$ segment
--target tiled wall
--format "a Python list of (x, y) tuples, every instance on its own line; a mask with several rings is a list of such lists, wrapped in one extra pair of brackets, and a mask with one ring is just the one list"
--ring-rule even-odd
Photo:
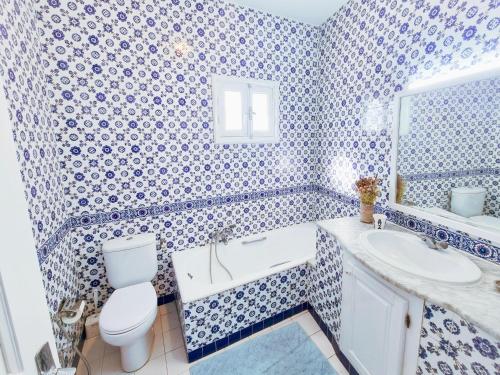
[[(357, 213), (352, 184), (359, 174), (379, 174), (387, 188), (390, 141), (387, 130), (372, 131), (374, 114), (382, 113), (382, 126), (390, 128), (389, 104), (395, 91), (401, 90), (408, 78), (431, 74), (445, 59), (466, 66), (497, 47), (491, 35), (497, 24), (488, 19), (493, 12), (485, 3), (477, 8), (449, 3), (447, 7), (419, 2), (407, 8), (378, 2), (352, 1), (320, 29), (218, 1), (173, 1), (160, 5), (150, 1), (109, 3), (82, 1), (70, 3), (51, 1), (39, 5), (44, 62), (50, 79), (49, 94), (57, 128), (60, 133), (65, 185), (72, 218), (72, 243), (81, 272), (79, 290), (89, 300), (94, 289), (100, 292), (100, 303), (106, 300), (109, 291), (105, 276), (100, 246), (107, 238), (153, 230), (166, 242), (159, 252), (160, 272), (156, 283), (159, 293), (174, 292), (169, 253), (205, 242), (214, 227), (236, 220), (239, 234), (260, 231), (306, 220)], [(278, 145), (214, 145), (213, 140), (210, 75), (214, 73), (275, 80), (279, 81), (282, 98), (280, 122), (283, 141)], [(444, 19), (456, 16), (456, 26), (446, 26)], [(453, 39), (436, 39), (443, 28)], [(236, 219), (235, 212), (244, 212), (243, 220)], [(289, 192), (289, 186), (306, 194)]]
[(500, 202), (498, 198), (500, 178), (500, 160), (497, 153), (500, 148), (500, 126), (498, 122), (500, 103), (500, 78), (482, 80), (414, 95), (405, 99), (406, 114), (402, 119), (398, 149), (398, 172), (406, 182), (406, 191), (403, 200), (420, 207), (438, 207), (449, 210), (449, 194), (452, 187), (483, 187), (487, 189), (484, 213), (493, 216), (500, 216)]
[[(158, 233), (158, 243), (162, 243), (158, 253), (159, 272), (154, 283), (159, 295), (168, 295), (176, 291), (175, 280), (171, 260), (171, 252), (192, 247), (200, 243), (207, 242), (209, 233), (213, 232), (216, 227), (228, 222), (236, 223), (238, 236), (244, 233), (264, 231), (305, 221), (310, 221), (307, 211), (314, 203), (314, 194), (300, 189), (295, 193), (289, 193), (278, 196), (268, 191), (267, 197), (254, 200), (238, 200), (236, 196), (231, 203), (223, 204), (214, 202), (209, 206), (196, 207), (189, 209), (183, 208), (173, 213), (147, 216), (139, 219), (118, 221), (86, 227), (79, 227), (75, 229), (75, 236), (71, 239), (75, 243), (74, 248), (78, 249), (78, 264), (86, 276), (79, 280), (79, 288), (82, 293), (91, 296), (93, 290), (101, 290), (101, 303), (105, 302), (108, 292), (103, 260), (101, 253), (101, 244), (103, 240), (112, 237), (148, 231)], [(84, 246), (78, 244), (79, 239), (85, 240)]]
[[(109, 296), (100, 247), (104, 239), (151, 230), (166, 241), (159, 251), (160, 272), (156, 284), (160, 295), (174, 291), (169, 253), (205, 242), (210, 231), (229, 222), (236, 222), (241, 235), (318, 218), (353, 214), (357, 212), (352, 184), (359, 175), (376, 174), (384, 180), (381, 204), (385, 207), (391, 140), (388, 134), (391, 98), (411, 80), (437, 72), (444, 66), (466, 67), (497, 52), (498, 6), (486, 1), (411, 2), (352, 0), (320, 29), (218, 1), (171, 0), (160, 3), (152, 0), (103, 2), (90, 0), (29, 2), (1, 1), (0, 32), (3, 46), (0, 64), (11, 108), (25, 183), (49, 301), (53, 310), (63, 295), (74, 295), (76, 278), (79, 292), (90, 301), (94, 290), (100, 291), (100, 304)], [(214, 145), (213, 140), (210, 75), (215, 73), (280, 81), (282, 97), (280, 122), (282, 142), (276, 145)], [(461, 234), (461, 248), (490, 260), (500, 261), (499, 249)], [(394, 213), (391, 218), (412, 229), (423, 223)], [(79, 273), (74, 275), (73, 259)]]
[[(358, 204), (352, 184), (359, 176), (376, 175), (382, 179), (382, 195), (379, 200), (380, 210), (387, 207), (389, 187), (388, 183), (391, 146), (391, 132), (395, 94), (405, 89), (409, 82), (439, 74), (448, 69), (462, 69), (500, 57), (498, 40), (500, 5), (487, 1), (435, 1), (423, 0), (408, 2), (385, 0), (381, 1), (351, 0), (322, 26), (319, 91), (318, 99), (319, 107), (317, 131), (317, 177), (316, 182), (320, 195), (315, 216), (320, 219), (335, 217), (345, 213), (356, 213)], [(500, 249), (487, 241), (432, 224), (388, 209), (389, 217), (409, 229), (422, 231), (454, 242), (460, 249), (500, 264)]]
[[(158, 293), (170, 293), (174, 291), (170, 265), (170, 252), (206, 242), (207, 236), (216, 226), (234, 222), (238, 225), (238, 234), (260, 231), (310, 219), (313, 201), (310, 193), (296, 194), (295, 190), (309, 189), (314, 175), (313, 129), (315, 124), (320, 29), (218, 1), (168, 1), (161, 3), (151, 0), (135, 2), (119, 1), (113, 3), (81, 0), (76, 2), (49, 1), (39, 4), (44, 64), (49, 77), (49, 95), (57, 128), (61, 138), (59, 146), (64, 163), (64, 179), (74, 231), (71, 239), (81, 273), (79, 289), (90, 300), (94, 289), (100, 291), (100, 302), (106, 301), (108, 290), (100, 247), (104, 240), (120, 235), (154, 230), (166, 243), (159, 253), (161, 271), (157, 285)], [(216, 145), (213, 141), (211, 74), (220, 74), (279, 81), (281, 96), (280, 117), (281, 143), (273, 145)], [(136, 212), (142, 206), (146, 211)]]
[(342, 296), (343, 253), (343, 249), (335, 238), (323, 229), (318, 228), (316, 234), (316, 263), (314, 267), (310, 267), (309, 277), (308, 300), (311, 306), (327, 326), (329, 330), (334, 336), (337, 343), (340, 343), (340, 320)]
[[(0, 0), (0, 74), (2, 78), (2, 89), (6, 96), (9, 104), (8, 112), (13, 126), (13, 135), (16, 143), (20, 170), (25, 187), (25, 193), (29, 206), (29, 215), (33, 225), (33, 235), (38, 249), (38, 254), (48, 305), (51, 313), (56, 312), (63, 297), (74, 298), (77, 294), (74, 255), (67, 236), (65, 196), (62, 186), (62, 171), (59, 161), (57, 137), (51, 112), (40, 50), (40, 43), (37, 31), (37, 22), (33, 10), (36, 2), (29, 0), (24, 1)], [(61, 361), (71, 360), (73, 354), (71, 350), (63, 352), (64, 341), (59, 331), (55, 330)], [(76, 327), (67, 327), (71, 335), (80, 330)]]
[(500, 341), (463, 319), (455, 313), (433, 304), (425, 303), (424, 314), (418, 361), (417, 375), (428, 374), (498, 374), (500, 370)]
[(181, 304), (181, 313), (183, 317), (185, 339), (188, 353), (204, 347), (221, 339), (227, 338), (241, 330), (252, 326), (287, 310), (302, 306), (307, 300), (307, 266), (306, 264), (274, 274), (258, 280), (223, 292), (218, 294), (189, 303)]
[[(406, 88), (408, 83), (418, 79), (431, 76), (451, 67), (464, 68), (499, 55), (498, 38), (500, 7), (488, 1), (427, 1), (421, 0), (412, 2), (352, 0), (322, 26), (320, 66), (321, 70), (320, 83), (318, 133), (318, 168), (317, 183), (324, 188), (348, 195), (354, 195), (353, 184), (359, 175), (376, 175), (383, 180), (383, 191), (387, 194), (390, 161), (392, 114), (394, 95)], [(388, 200), (385, 193), (380, 201), (384, 206)]]

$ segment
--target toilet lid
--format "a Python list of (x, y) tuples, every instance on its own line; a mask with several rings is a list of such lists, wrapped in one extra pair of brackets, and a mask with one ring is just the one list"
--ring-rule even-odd
[(115, 290), (105, 304), (100, 315), (99, 324), (102, 330), (111, 334), (118, 334), (127, 332), (139, 326), (153, 314), (156, 314), (157, 304), (157, 298), (155, 290), (153, 286), (150, 282), (146, 282)]

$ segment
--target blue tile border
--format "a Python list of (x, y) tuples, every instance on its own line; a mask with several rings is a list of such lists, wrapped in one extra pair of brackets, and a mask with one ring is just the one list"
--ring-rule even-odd
[(324, 186), (313, 185), (314, 187), (314, 191), (322, 195), (340, 202), (349, 205), (356, 207), (360, 207), (360, 201), (358, 197), (354, 196), (350, 196), (345, 194), (339, 193), (336, 191), (323, 187)]
[(68, 233), (72, 230), (71, 221), (72, 220), (68, 219), (57, 229), (55, 233), (51, 235), (39, 249), (37, 249), (37, 256), (39, 265), (43, 264), (48, 258), (50, 255), (64, 239)]
[[(376, 204), (375, 211), (386, 214), (388, 220), (397, 225), (415, 232), (425, 234), (441, 241), (445, 241), (451, 246), (487, 261), (500, 265), (500, 247), (494, 245), (489, 241), (481, 238), (475, 239), (466, 233), (453, 230), (441, 225), (436, 225), (426, 220), (422, 219)], [(344, 204), (350, 205), (356, 207), (360, 207), (360, 202), (358, 198), (338, 193), (332, 190), (322, 187), (318, 187), (316, 191), (321, 195), (332, 199)]]
[(463, 177), (493, 175), (491, 176), (496, 176), (500, 175), (500, 169), (494, 168), (482, 168), (478, 169), (465, 170), (453, 171), (448, 171), (429, 173), (424, 173), (410, 174), (402, 176), (404, 180), (409, 181), (420, 181), (434, 179), (445, 179)]
[(157, 305), (159, 306), (167, 304), (176, 300), (176, 293), (171, 293), (173, 294), (163, 295), (158, 297), (157, 300)]
[(237, 194), (233, 195), (215, 197), (188, 201), (171, 203), (167, 203), (163, 205), (155, 205), (147, 207), (136, 208), (91, 214), (71, 218), (72, 228), (92, 226), (125, 220), (132, 220), (147, 217), (153, 217), (195, 209), (199, 209), (227, 205), (236, 203), (247, 202), (283, 196), (305, 193), (314, 191), (313, 185), (303, 185), (299, 186)]
[[(153, 217), (197, 209), (227, 205), (237, 203), (254, 201), (276, 197), (307, 193), (316, 193), (320, 195), (350, 206), (359, 207), (361, 203), (357, 197), (346, 195), (318, 185), (312, 184), (257, 192), (243, 193), (235, 195), (216, 197), (183, 202), (169, 203), (160, 206), (156, 205), (147, 207), (84, 215), (66, 220), (63, 224), (37, 251), (38, 260), (40, 265), (46, 261), (52, 252), (72, 229), (77, 228), (148, 217)], [(433, 236), (438, 239), (447, 241), (450, 245), (468, 253), (494, 263), (500, 264), (500, 248), (483, 239), (474, 239), (465, 233), (457, 232), (442, 226), (438, 226), (426, 221), (376, 204), (375, 210), (386, 214), (391, 222), (415, 232), (421, 232)]]
[(200, 348), (187, 353), (189, 364), (222, 349), (256, 333), (262, 330), (278, 323), (286, 319), (303, 311), (309, 310), (310, 306), (308, 302), (304, 302), (304, 303), (284, 311), (266, 319), (253, 324), (229, 335), (204, 346)]
[(434, 224), (428, 221), (387, 208), (383, 208), (379, 211), (386, 214), (388, 220), (397, 225), (417, 233), (423, 233), (436, 239), (442, 241), (446, 241), (449, 245), (467, 253), (493, 263), (500, 264), (500, 247), (495, 246), (489, 241), (482, 239), (475, 239), (463, 232), (452, 230), (444, 226)]
[(163, 205), (154, 205), (147, 207), (134, 208), (109, 212), (101, 212), (93, 214), (87, 214), (75, 217), (71, 217), (62, 224), (56, 231), (37, 251), (38, 260), (40, 265), (44, 263), (53, 251), (63, 240), (66, 235), (74, 228), (85, 227), (141, 218), (149, 217), (153, 217), (197, 209), (216, 207), (238, 203), (246, 202), (250, 202), (282, 196), (286, 196), (311, 192), (315, 192), (315, 185), (302, 185), (290, 187), (245, 193), (233, 195), (215, 197), (181, 202), (167, 203)]

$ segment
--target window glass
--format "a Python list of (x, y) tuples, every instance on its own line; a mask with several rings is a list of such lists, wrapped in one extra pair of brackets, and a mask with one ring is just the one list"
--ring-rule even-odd
[(258, 132), (266, 132), (266, 133), (270, 131), (270, 96), (268, 93), (260, 92), (252, 93), (252, 125), (253, 131)]
[(242, 97), (242, 93), (238, 91), (224, 91), (224, 126), (227, 131), (241, 131), (243, 128), (243, 116)]

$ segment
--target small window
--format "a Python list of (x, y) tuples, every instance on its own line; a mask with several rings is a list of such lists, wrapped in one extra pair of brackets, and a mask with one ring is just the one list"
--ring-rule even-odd
[(232, 77), (212, 76), (214, 105), (215, 143), (231, 144), (238, 143), (277, 143), (279, 139), (279, 86), (277, 82)]

